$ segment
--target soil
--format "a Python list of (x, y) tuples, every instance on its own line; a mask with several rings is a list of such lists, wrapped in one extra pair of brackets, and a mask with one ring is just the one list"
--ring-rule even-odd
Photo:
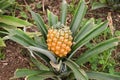
[(116, 30), (120, 30), (120, 12), (117, 10), (113, 10), (109, 8), (99, 8), (101, 9), (92, 10), (88, 10), (87, 15), (86, 13), (86, 18), (92, 18), (92, 17), (96, 19), (100, 18), (101, 19), (104, 21), (107, 20), (108, 13), (111, 13), (112, 21), (113, 21), (113, 25), (115, 29)]
[[(21, 68), (29, 68), (29, 62), (27, 58), (28, 57), (23, 56), (23, 54), (21, 52), (22, 49), (20, 45), (19, 45), (14, 42), (10, 41), (6, 41), (6, 46), (7, 46), (3, 51), (3, 52), (5, 55), (5, 59), (1, 60), (0, 61), (0, 80), (8, 80), (15, 75), (14, 74), (14, 73), (16, 69)], [(21, 80), (20, 78), (19, 80)]]
[[(5, 59), (1, 60), (0, 61), (0, 80), (8, 80), (12, 77), (13, 77), (15, 70), (19, 68), (30, 68), (29, 59), (26, 55), (25, 57), (23, 53), (22, 55), (22, 47), (16, 43), (9, 40), (7, 41), (6, 42), (6, 48), (4, 48), (3, 52), (5, 55)], [(37, 10), (35, 4), (39, 2), (40, 4), (44, 3), (40, 0), (35, 0), (35, 2), (34, 3), (30, 3), (29, 0), (18, 0), (19, 4), (24, 5), (26, 5), (27, 4), (31, 6), (32, 10), (41, 14), (46, 24), (47, 22), (46, 9), (48, 9), (54, 13), (59, 16), (60, 10), (60, 5), (62, 0), (45, 0), (44, 4), (44, 8), (42, 7), (38, 9)], [(116, 30), (120, 30), (120, 12), (114, 11), (108, 8), (102, 8), (100, 9), (94, 10), (92, 11), (89, 9), (85, 17), (87, 18), (91, 18), (93, 17), (97, 19), (100, 18), (103, 20), (106, 20), (107, 18), (108, 12), (111, 12), (111, 14), (113, 21), (114, 26)], [(117, 64), (116, 71), (120, 71), (120, 60), (118, 60), (118, 56), (116, 57), (117, 61), (116, 59), (118, 66)], [(67, 20), (68, 24), (69, 24), (71, 20), (72, 14), (70, 11), (67, 17)], [(120, 47), (118, 47), (115, 54), (120, 56), (120, 54), (118, 54), (120, 50)], [(17, 11), (16, 13), (16, 17), (17, 16), (21, 18), (20, 14), (19, 16), (19, 11)], [(70, 3), (73, 1), (71, 0), (67, 0), (68, 3)], [(75, 0), (75, 3), (73, 4), (78, 4), (76, 3), (80, 0)], [(20, 80), (25, 80), (23, 79), (17, 79)], [(27, 16), (28, 16), (32, 17), (28, 14)]]

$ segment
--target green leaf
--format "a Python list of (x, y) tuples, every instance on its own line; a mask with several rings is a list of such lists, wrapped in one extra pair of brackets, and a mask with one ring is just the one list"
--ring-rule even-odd
[[(36, 46), (45, 48), (46, 50), (47, 48), (47, 46), (46, 41), (43, 36), (42, 36), (40, 32), (25, 32), (25, 34), (26, 34), (31, 38), (33, 38), (34, 42), (36, 45)], [(38, 45), (38, 43), (39, 43), (39, 44)]]
[(106, 4), (107, 2), (107, 0), (98, 0), (101, 2), (99, 3), (103, 3)]
[(79, 30), (80, 26), (80, 24), (85, 14), (87, 9), (87, 5), (86, 5), (84, 0), (80, 0), (80, 2), (76, 11), (74, 17), (70, 26), (72, 33), (73, 31), (73, 36), (75, 36), (76, 31)]
[(102, 20), (101, 18), (97, 19), (96, 19), (95, 23), (98, 24), (99, 24), (103, 21)]
[(115, 72), (114, 71), (115, 75), (120, 75), (120, 72)]
[(45, 24), (42, 19), (42, 17), (38, 14), (32, 11), (30, 11), (34, 20), (35, 20), (37, 26), (39, 30), (42, 34), (45, 39), (46, 39), (47, 31), (46, 25)]
[[(89, 31), (85, 34), (84, 35), (81, 39), (76, 42), (75, 43), (72, 47), (72, 51), (69, 57), (70, 58), (74, 55), (77, 50), (88, 42), (93, 38), (98, 35), (106, 29), (108, 24), (107, 22), (102, 22), (104, 23), (100, 23), (99, 25), (94, 26), (94, 28), (93, 29), (89, 29), (91, 30)], [(78, 39), (79, 39), (79, 38), (78, 37)]]
[(81, 64), (86, 62), (92, 57), (108, 49), (118, 45), (118, 43), (120, 40), (117, 36), (116, 38), (113, 38), (100, 43), (94, 47), (90, 49), (84, 53), (80, 56), (78, 58), (76, 61), (77, 64)]
[[(41, 78), (44, 78), (44, 79), (55, 76), (54, 73), (53, 73), (50, 71), (38, 70), (40, 71), (36, 70), (24, 69), (17, 69), (14, 74), (14, 77), (10, 79), (12, 79), (24, 77), (28, 78), (26, 79), (29, 80), (38, 80), (41, 79), (39, 80), (43, 80)], [(40, 76), (42, 77), (40, 78), (39, 75)], [(39, 77), (39, 79), (37, 78)]]
[(85, 72), (81, 69), (80, 68), (76, 63), (71, 60), (68, 60), (64, 62), (73, 72), (76, 79), (79, 80), (88, 80), (88, 78)]
[(31, 75), (37, 75), (41, 73), (41, 71), (37, 71), (28, 69), (17, 69), (14, 74), (14, 77), (12, 78), (19, 78)]
[(7, 38), (16, 42), (25, 47), (28, 46), (30, 46), (29, 42), (28, 44), (24, 39), (21, 39), (21, 37), (17, 35), (13, 35), (15, 36), (7, 36), (10, 38)]
[(40, 48), (32, 46), (31, 46), (27, 47), (27, 48), (33, 51), (35, 51), (39, 52), (44, 55), (48, 57), (52, 62), (56, 63), (57, 61), (54, 55), (52, 55), (54, 54), (49, 51), (41, 48)]
[(15, 17), (10, 16), (0, 15), (0, 22), (5, 24), (17, 27), (20, 27), (31, 26), (32, 24), (24, 20), (19, 19)]
[(120, 31), (118, 30), (115, 31), (115, 36), (120, 36)]
[(1, 0), (0, 3), (0, 9), (4, 9), (7, 8), (15, 2), (15, 0)]
[(5, 3), (5, 0), (1, 0), (0, 3), (1, 5), (4, 1)]
[(109, 73), (96, 72), (86, 72), (89, 78), (89, 79), (102, 80), (120, 80), (120, 76), (116, 75), (108, 74)]
[(45, 39), (41, 36), (36, 36), (35, 34), (34, 39), (34, 40), (36, 43), (40, 43), (38, 45), (42, 46), (46, 49), (47, 49), (47, 45)]
[(32, 75), (34, 76), (28, 76), (27, 75), (26, 80), (45, 80), (47, 77), (46, 78), (42, 76), (36, 75)]
[(2, 38), (0, 36), (0, 47), (5, 47), (6, 46)]
[(41, 36), (41, 33), (39, 32), (25, 32), (25, 34), (27, 34), (30, 38), (34, 38), (34, 36)]
[(54, 73), (53, 73), (49, 71), (43, 71), (38, 75), (31, 75), (26, 77), (26, 80), (44, 80), (48, 78), (54, 78), (55, 77)]
[(94, 19), (92, 17), (91, 19), (87, 21), (85, 25), (83, 25), (83, 27), (81, 29), (74, 38), (74, 42), (76, 42), (80, 40), (86, 35), (87, 35), (88, 32), (92, 29), (93, 29), (94, 25)]
[(108, 7), (106, 4), (98, 2), (94, 2), (92, 5), (92, 10), (105, 7)]
[(8, 25), (4, 23), (0, 23), (0, 28), (9, 29), (15, 29), (17, 27), (10, 25)]
[(34, 58), (31, 58), (32, 62), (41, 70), (44, 70), (49, 71), (49, 68), (46, 66), (41, 62)]
[(37, 46), (37, 42), (36, 44), (32, 38), (31, 38), (21, 30), (17, 30), (13, 29), (15, 30), (8, 30), (9, 34), (8, 38), (9, 36), (9, 40), (10, 39), (16, 42), (17, 42), (25, 47), (30, 46)]
[(58, 20), (58, 17), (48, 10), (47, 11), (48, 19), (49, 27), (51, 27), (56, 24), (57, 24)]
[(4, 40), (5, 40), (4, 37), (9, 34), (7, 31), (3, 29), (4, 30), (0, 30), (0, 35), (3, 39)]
[(50, 60), (48, 57), (43, 54), (39, 52), (33, 52), (33, 54), (41, 59), (50, 67), (52, 65), (49, 64)]
[(66, 23), (66, 19), (67, 9), (67, 4), (66, 0), (63, 0), (62, 2), (61, 11), (61, 15), (60, 20), (62, 24), (65, 24)]

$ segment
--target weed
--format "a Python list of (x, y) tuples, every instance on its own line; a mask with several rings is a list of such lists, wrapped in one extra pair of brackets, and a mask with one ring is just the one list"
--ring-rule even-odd
[[(95, 57), (91, 58), (89, 62), (90, 62), (91, 68), (91, 69), (95, 71), (99, 71), (108, 72), (112, 74), (114, 73), (115, 63), (116, 65), (114, 58), (112, 58), (112, 54), (115, 49), (115, 47), (114, 47), (112, 48), (111, 48), (103, 52), (102, 54), (94, 56)], [(101, 35), (101, 36), (95, 38), (85, 46), (87, 46), (87, 48), (91, 48), (97, 44), (99, 42), (101, 42), (109, 38), (112, 38), (113, 37), (111, 33), (109, 27), (108, 29), (104, 31)]]
[(5, 55), (2, 50), (2, 48), (0, 48), (0, 60), (1, 60), (5, 59)]

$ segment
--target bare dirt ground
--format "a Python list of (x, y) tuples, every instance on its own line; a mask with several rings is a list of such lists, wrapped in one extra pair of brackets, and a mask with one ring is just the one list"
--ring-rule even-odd
[(17, 44), (11, 41), (6, 41), (6, 46), (8, 46), (4, 49), (3, 53), (5, 54), (5, 59), (1, 60), (0, 61), (0, 80), (8, 80), (15, 75), (14, 74), (14, 73), (17, 68), (29, 68), (29, 62), (27, 58), (28, 57), (23, 56), (23, 54), (21, 52), (22, 48)]

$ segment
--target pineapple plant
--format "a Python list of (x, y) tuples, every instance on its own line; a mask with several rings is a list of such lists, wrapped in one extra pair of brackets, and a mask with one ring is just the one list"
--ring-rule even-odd
[[(58, 17), (48, 10), (47, 12), (48, 14), (48, 23), (50, 24), (45, 24), (40, 15), (30, 10), (32, 16), (35, 21), (38, 28), (41, 33), (41, 35), (32, 37), (28, 36), (24, 31), (17, 29), (8, 30), (8, 34), (7, 38), (16, 42), (20, 44), (28, 50), (30, 55), (31, 61), (36, 65), (37, 69), (38, 70), (22, 69), (18, 69), (16, 70), (13, 78), (10, 79), (13, 79), (23, 77), (25, 77), (25, 80), (44, 80), (49, 78), (55, 80), (87, 80), (91, 79), (100, 80), (119, 80), (120, 76), (116, 75), (106, 74), (108, 73), (90, 71), (86, 71), (81, 68), (81, 64), (82, 65), (88, 61), (89, 61), (89, 59), (95, 55), (99, 54), (108, 49), (112, 47), (117, 46), (119, 41), (120, 37), (115, 37), (102, 42), (98, 44), (92, 48), (86, 51), (80, 55), (76, 58), (72, 57), (76, 54), (76, 51), (86, 44), (95, 37), (97, 36), (105, 30), (107, 29), (108, 23), (108, 21), (95, 23), (93, 18), (89, 19), (90, 20), (83, 19), (85, 14), (87, 10), (87, 6), (84, 0), (80, 0), (72, 21), (70, 25), (66, 25), (67, 4), (65, 0), (63, 0), (61, 10), (61, 14), (60, 21), (58, 21)], [(42, 59), (44, 62), (43, 64), (38, 58)]]

